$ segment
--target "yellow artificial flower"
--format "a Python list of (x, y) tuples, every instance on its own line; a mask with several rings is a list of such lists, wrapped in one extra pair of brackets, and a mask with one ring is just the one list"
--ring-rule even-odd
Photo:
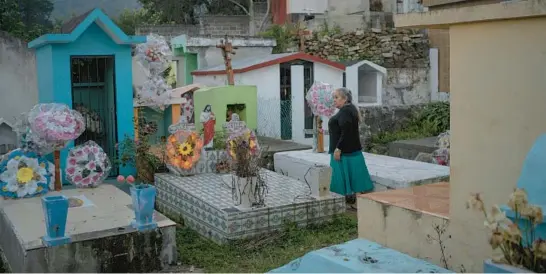
[(34, 175), (34, 171), (31, 168), (27, 167), (22, 167), (24, 168), (20, 168), (17, 173), (17, 181), (20, 183), (25, 184), (29, 182), (33, 179)]
[(249, 145), (250, 149), (254, 149), (256, 146), (256, 144), (254, 140), (250, 140), (250, 141)]
[(190, 155), (192, 153), (192, 149), (190, 144), (186, 142), (182, 144), (180, 144), (178, 149), (179, 153), (184, 156)]

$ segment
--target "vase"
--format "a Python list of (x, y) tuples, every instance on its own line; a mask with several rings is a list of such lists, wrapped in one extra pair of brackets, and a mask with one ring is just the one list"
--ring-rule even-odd
[(63, 245), (70, 242), (70, 237), (65, 235), (66, 226), (68, 210), (69, 206), (69, 201), (67, 197), (60, 195), (62, 196), (50, 196), (42, 197), (42, 205), (44, 213), (45, 224), (46, 228), (46, 235), (42, 237), (43, 241), (46, 246), (56, 246)]
[(258, 184), (258, 179), (256, 176), (250, 177), (241, 177), (234, 175), (232, 177), (232, 196), (234, 205), (240, 208), (247, 209), (252, 208), (256, 201), (256, 187)]
[(484, 263), (484, 267), (483, 272), (486, 273), (535, 273), (531, 271), (530, 271), (526, 269), (520, 268), (513, 266), (504, 264), (500, 264), (492, 262), (492, 260), (485, 260)]
[(131, 187), (130, 190), (132, 201), (133, 209), (135, 213), (135, 219), (131, 222), (132, 227), (138, 230), (138, 231), (142, 231), (156, 228), (157, 224), (153, 218), (154, 214), (154, 209), (156, 194), (157, 192), (155, 187), (151, 185), (136, 185), (138, 186)]

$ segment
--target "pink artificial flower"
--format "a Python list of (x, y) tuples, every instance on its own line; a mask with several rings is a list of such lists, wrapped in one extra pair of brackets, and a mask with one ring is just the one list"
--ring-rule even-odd
[(74, 167), (71, 167), (67, 168), (66, 172), (71, 175), (74, 174), (75, 170), (75, 168)]
[(76, 153), (76, 156), (80, 156), (80, 158), (83, 154), (84, 153), (80, 150), (79, 149)]
[(91, 178), (87, 177), (86, 178), (82, 180), (82, 184), (85, 185), (89, 185), (90, 183), (90, 179)]
[(77, 161), (75, 160), (77, 159), (71, 158), (69, 160), (69, 165), (76, 165)]
[(84, 150), (85, 153), (88, 154), (90, 153), (90, 149), (87, 147), (85, 147)]
[(122, 175), (118, 175), (117, 178), (117, 182), (122, 183), (125, 181), (125, 177)]
[(82, 180), (82, 176), (78, 174), (79, 175), (74, 176), (73, 181), (76, 183), (81, 181)]
[(96, 154), (97, 152), (98, 154), (98, 148), (97, 147), (93, 147), (92, 150), (92, 152)]
[(127, 178), (127, 182), (131, 184), (135, 182), (135, 178), (131, 175), (130, 174)]
[(98, 182), (100, 180), (101, 176), (97, 175), (96, 175), (92, 177), (93, 182)]
[(94, 170), (96, 166), (95, 162), (90, 162), (88, 163), (88, 167), (90, 170)]

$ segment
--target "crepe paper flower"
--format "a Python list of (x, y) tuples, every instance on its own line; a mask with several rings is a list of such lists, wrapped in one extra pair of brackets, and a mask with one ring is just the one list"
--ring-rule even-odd
[(129, 175), (126, 180), (129, 184), (133, 184), (135, 182), (135, 178), (131, 175)]
[[(89, 141), (81, 145), (71, 148), (68, 154), (65, 171), (67, 180), (78, 187), (95, 187), (101, 184), (108, 175), (111, 169), (111, 163), (107, 155), (99, 145), (92, 141)], [(118, 180), (120, 179), (118, 175)]]
[(247, 147), (249, 154), (254, 156), (259, 153), (259, 145), (255, 133), (251, 130), (247, 128), (238, 134), (234, 134), (228, 137), (227, 143), (226, 147), (228, 155), (234, 160), (236, 160), (236, 151), (238, 146), (243, 146)]
[(117, 182), (121, 183), (125, 182), (125, 177), (122, 175), (118, 175), (116, 181), (117, 179)]
[(50, 169), (49, 162), (45, 159), (38, 156), (38, 154), (20, 149), (16, 149), (7, 154), (0, 163), (0, 196), (15, 198), (22, 198), (35, 196), (41, 194), (47, 193), (53, 175)]
[(31, 129), (34, 133), (48, 141), (55, 142), (62, 141), (67, 142), (75, 139), (81, 135), (85, 129), (85, 122), (83, 116), (78, 112), (69, 108), (66, 104), (52, 103), (46, 104), (36, 104), (30, 111), (28, 117)]
[(193, 131), (183, 130), (179, 130), (174, 133), (167, 138), (167, 146), (166, 150), (169, 161), (170, 166), (176, 168), (180, 168), (186, 170), (190, 170), (196, 165), (200, 158), (201, 154), (201, 150), (203, 146), (203, 142), (201, 138), (197, 133)]
[(305, 96), (306, 100), (314, 115), (318, 116), (322, 116), (331, 117), (335, 112), (335, 105), (333, 97), (334, 89), (332, 85), (325, 83), (319, 82), (315, 82), (311, 87)]

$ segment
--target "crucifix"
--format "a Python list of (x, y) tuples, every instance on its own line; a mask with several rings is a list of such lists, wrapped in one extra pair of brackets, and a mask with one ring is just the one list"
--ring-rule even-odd
[(298, 28), (296, 34), (299, 38), (299, 51), (301, 52), (305, 52), (305, 36), (311, 34), (311, 31), (304, 29)]
[(228, 36), (226, 34), (225, 39), (226, 40), (221, 40), (219, 45), (216, 46), (217, 48), (221, 48), (225, 64), (227, 77), (228, 79), (228, 85), (234, 85), (234, 75), (232, 67), (231, 59), (231, 55), (237, 54), (235, 52), (235, 50), (239, 48), (233, 47), (231, 42), (228, 40)]

